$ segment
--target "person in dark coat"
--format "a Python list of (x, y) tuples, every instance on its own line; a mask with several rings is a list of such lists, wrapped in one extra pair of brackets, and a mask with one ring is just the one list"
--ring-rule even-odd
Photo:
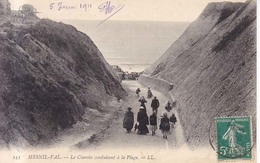
[(151, 115), (149, 119), (150, 121), (150, 128), (152, 132), (152, 135), (155, 135), (155, 131), (157, 130), (157, 118), (156, 114), (158, 114), (154, 111), (152, 115)]
[(159, 101), (156, 96), (155, 96), (151, 103), (152, 111), (156, 113), (157, 116), (158, 109), (160, 104), (159, 105)]
[(141, 92), (140, 88), (137, 88), (136, 93), (136, 95), (139, 99), (139, 93)]
[(145, 113), (144, 107), (141, 106), (137, 116), (137, 122), (139, 122), (138, 130), (138, 134), (144, 135), (148, 133), (149, 133), (149, 131), (147, 127), (147, 125), (149, 125), (148, 117), (146, 111)]
[(170, 118), (170, 123), (172, 128), (174, 128), (175, 124), (177, 121), (177, 119), (174, 113), (173, 112)]
[(170, 102), (171, 101), (168, 101), (165, 107), (165, 109), (169, 112), (171, 109), (172, 111), (172, 106)]
[(167, 113), (164, 113), (162, 118), (161, 119), (160, 128), (161, 132), (162, 130), (163, 138), (167, 139), (167, 135), (171, 134), (170, 133), (170, 127), (169, 118), (167, 117)]
[(128, 110), (125, 114), (125, 116), (123, 122), (123, 129), (124, 127), (127, 131), (127, 133), (131, 132), (132, 129), (134, 124), (134, 115), (132, 111), (130, 110), (133, 108), (129, 107), (128, 106)]
[(146, 99), (145, 99), (143, 95), (139, 100), (140, 104), (141, 102), (140, 107), (141, 105), (144, 109), (146, 113), (146, 108), (145, 103), (147, 103)]

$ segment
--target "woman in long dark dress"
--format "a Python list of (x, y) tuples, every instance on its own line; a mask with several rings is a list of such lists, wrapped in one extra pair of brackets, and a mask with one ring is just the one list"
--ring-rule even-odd
[(147, 125), (149, 125), (148, 117), (146, 111), (145, 112), (144, 107), (141, 106), (137, 116), (137, 120), (139, 123), (138, 130), (138, 134), (144, 135), (148, 133), (149, 133), (149, 131), (147, 127)]
[(125, 116), (123, 122), (123, 129), (124, 127), (127, 131), (127, 133), (131, 132), (132, 129), (134, 124), (134, 115), (132, 111), (130, 110), (133, 108), (128, 107), (128, 110), (125, 114)]

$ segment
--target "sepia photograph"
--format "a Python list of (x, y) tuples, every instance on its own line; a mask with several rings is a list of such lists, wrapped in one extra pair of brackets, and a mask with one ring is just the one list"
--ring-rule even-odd
[(257, 68), (256, 59), (257, 37), (256, 33), (257, 21), (256, 0), (138, 0), (21, 0), (0, 0), (0, 163), (85, 163), (89, 162), (100, 163), (125, 162), (129, 163), (138, 162), (153, 163), (176, 162), (184, 163), (233, 162), (237, 163), (256, 162), (256, 84)]

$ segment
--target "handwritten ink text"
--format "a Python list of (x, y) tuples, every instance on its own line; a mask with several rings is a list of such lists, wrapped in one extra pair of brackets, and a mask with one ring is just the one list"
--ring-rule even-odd
[(58, 2), (60, 3), (55, 4), (57, 3), (50, 3), (50, 8), (51, 10), (56, 9), (59, 11), (63, 10), (67, 10), (76, 9), (76, 6), (71, 5), (63, 4), (63, 2)]
[(112, 5), (111, 1), (106, 1), (106, 2), (101, 4), (101, 5), (98, 6), (99, 12), (103, 12), (106, 14), (104, 15), (110, 14), (108, 17), (98, 24), (99, 25), (101, 24), (113, 16), (117, 13), (122, 9), (123, 9), (125, 5), (124, 4), (122, 5), (117, 6), (113, 5)]

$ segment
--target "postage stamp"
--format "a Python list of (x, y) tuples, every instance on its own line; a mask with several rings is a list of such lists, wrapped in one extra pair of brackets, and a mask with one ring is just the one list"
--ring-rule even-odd
[(251, 148), (252, 150), (252, 145), (251, 118), (249, 117), (217, 117), (216, 120), (217, 147), (218, 159), (221, 160), (243, 159), (251, 159), (252, 157)]

